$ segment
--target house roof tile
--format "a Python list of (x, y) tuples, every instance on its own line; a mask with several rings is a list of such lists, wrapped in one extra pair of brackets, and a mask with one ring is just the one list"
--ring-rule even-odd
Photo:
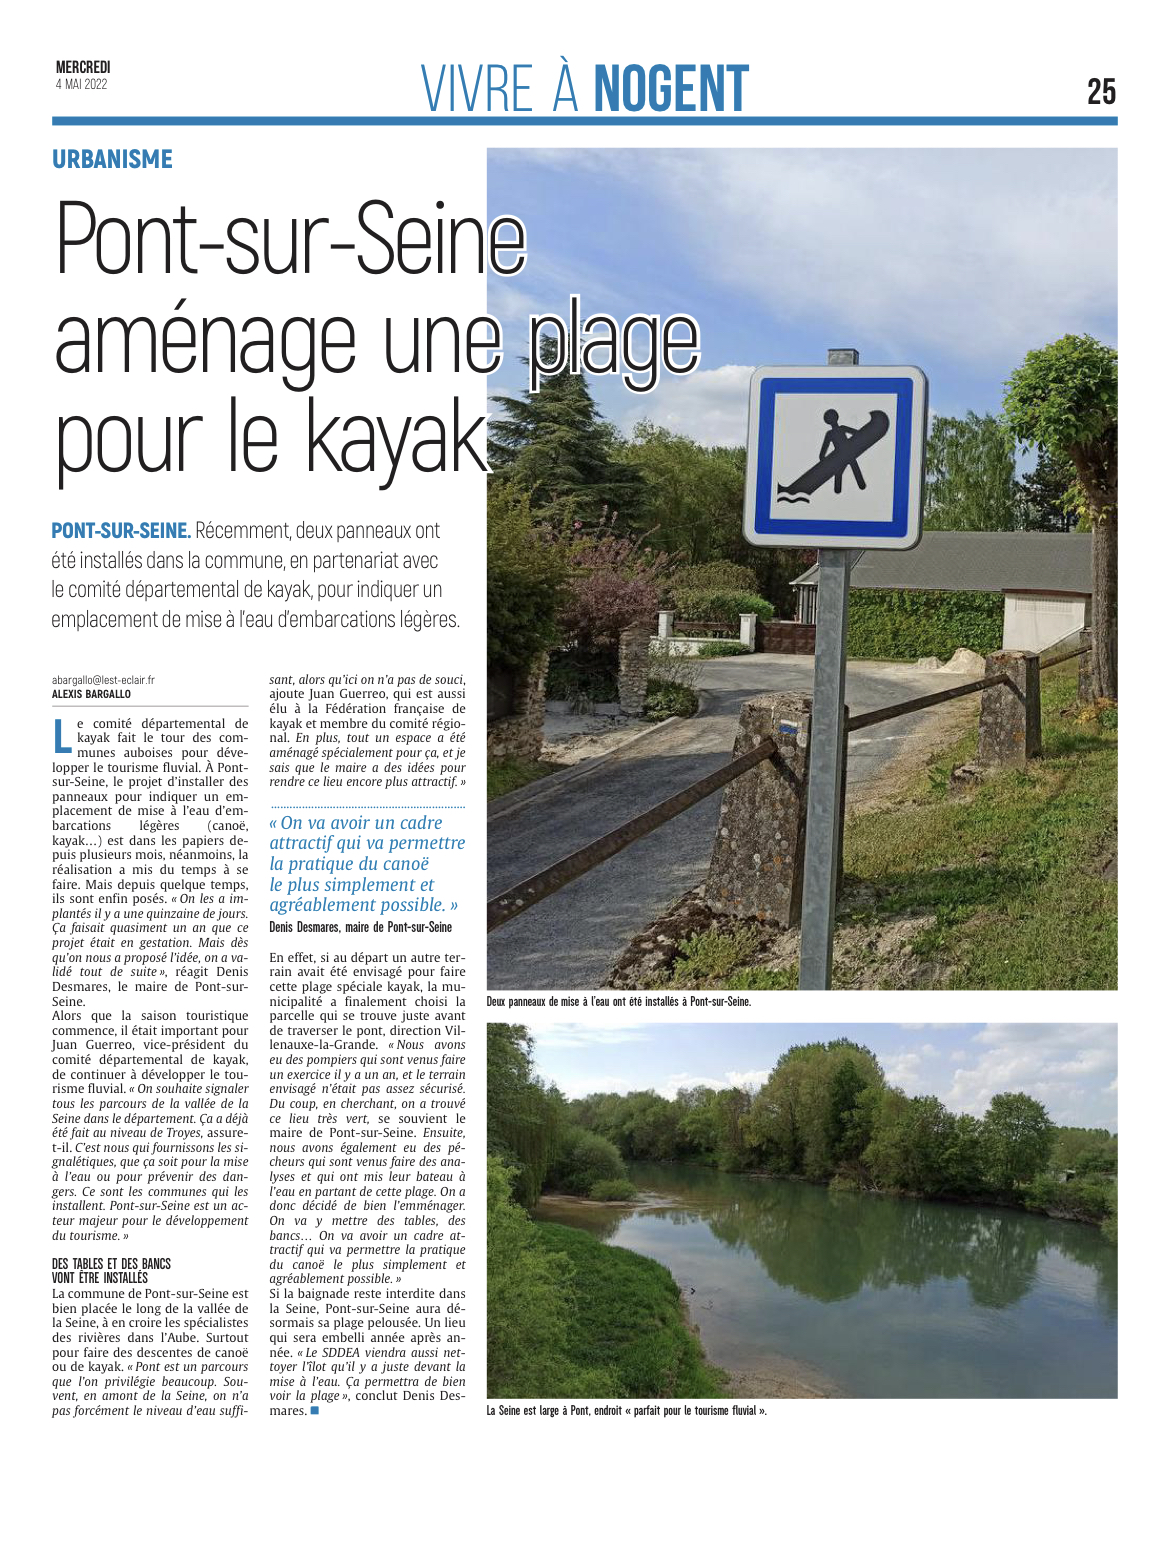
[[(1029, 591), (1091, 595), (1092, 534), (1083, 533), (978, 532), (974, 531), (925, 531), (918, 546), (911, 550), (867, 550), (852, 568), (851, 586), (889, 589), (996, 592)], [(816, 565), (796, 579), (796, 585), (816, 585), (818, 571)]]

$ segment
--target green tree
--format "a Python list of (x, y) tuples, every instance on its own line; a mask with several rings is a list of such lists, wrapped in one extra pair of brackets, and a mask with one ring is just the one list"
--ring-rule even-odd
[(908, 1097), (895, 1089), (886, 1093), (875, 1121), (873, 1135), (864, 1155), (865, 1162), (879, 1183), (886, 1188), (929, 1194), (940, 1194), (946, 1187), (944, 1152), (953, 1130), (954, 1117), (935, 1096)]
[(667, 1160), (677, 1155), (679, 1140), (679, 1129), (685, 1109), (677, 1100), (671, 1101), (652, 1091), (638, 1091), (620, 1100), (620, 1107), (614, 1118), (614, 1137), (624, 1156), (634, 1160)]
[(925, 527), (932, 530), (1010, 531), (1019, 528), (1020, 518), (1015, 479), (1015, 446), (1010, 432), (994, 417), (969, 411), (964, 418), (938, 416), (933, 421), (927, 443), (925, 469)]
[(602, 1135), (575, 1125), (568, 1125), (561, 1130), (548, 1172), (548, 1184), (560, 1192), (588, 1197), (599, 1183), (626, 1181), (626, 1169), (617, 1147)]
[(533, 1205), (542, 1190), (564, 1121), (564, 1102), (556, 1088), (547, 1088), (533, 1075), (532, 1058), (533, 1039), (525, 1026), (490, 1022), (486, 1028), (487, 1150), (512, 1168), (516, 1195), (525, 1206)]
[(699, 564), (732, 550), (738, 551), (741, 542), (745, 454), (742, 449), (704, 446), (685, 435), (642, 421), (635, 428), (632, 438), (621, 445), (621, 456), (640, 476), (643, 487), (639, 509), (639, 530), (653, 533), (656, 545), (680, 554), (688, 564)]
[(861, 1155), (872, 1133), (872, 1111), (865, 1095), (873, 1082), (850, 1056), (845, 1056), (837, 1064), (832, 1076), (829, 1091), (829, 1155), (835, 1165), (853, 1160)]
[(743, 1132), (744, 1120), (751, 1107), (751, 1094), (740, 1088), (715, 1089), (702, 1086), (680, 1090), (675, 1101), (682, 1111), (677, 1130), (674, 1156), (696, 1156), (726, 1171), (735, 1171), (744, 1166), (746, 1151)]
[(981, 1121), (971, 1113), (953, 1116), (940, 1157), (943, 1192), (954, 1195), (977, 1193), (983, 1186), (983, 1150)]
[(1069, 461), (1075, 472), (1080, 508), (1093, 529), (1093, 697), (1112, 700), (1117, 698), (1117, 500), (1118, 476), (1118, 381), (1117, 350), (1087, 335), (1068, 335), (1028, 354), (1005, 386), (1004, 425), (1016, 439), (1028, 445), (1039, 444), (1059, 460)]
[(1116, 1174), (1118, 1166), (1118, 1137), (1107, 1130), (1072, 1127), (1059, 1127), (1052, 1155), (1052, 1168), (1063, 1171), (1072, 1169), (1077, 1175), (1100, 1174)]
[(558, 616), (565, 601), (569, 569), (566, 547), (547, 529), (534, 525), (527, 496), (513, 484), (489, 484), (487, 502), (487, 663), (522, 670), (541, 652), (556, 645), (559, 639)]
[(983, 1117), (982, 1142), (985, 1177), (993, 1189), (1011, 1191), (1018, 1185), (1027, 1183), (1048, 1167), (1057, 1132), (1042, 1104), (1025, 1093), (1001, 1093), (993, 1097)]
[(675, 1098), (680, 1111), (677, 1133), (677, 1151), (712, 1163), (716, 1161), (721, 1139), (721, 1126), (717, 1106), (715, 1089), (707, 1086), (699, 1086), (679, 1090)]
[(868, 1134), (869, 1099), (865, 1098), (866, 1088), (884, 1086), (883, 1070), (873, 1052), (844, 1038), (792, 1047), (782, 1055), (754, 1101), (744, 1128), (746, 1144), (755, 1150), (763, 1166), (818, 1179), (832, 1174), (843, 1147), (857, 1148)]
[[(653, 533), (656, 546), (679, 556), (689, 566), (731, 562), (750, 573), (749, 587), (760, 592), (780, 613), (791, 613), (796, 598), (790, 583), (815, 558), (806, 551), (771, 548), (762, 550), (747, 543), (742, 531), (743, 496), (746, 468), (745, 447), (705, 446), (684, 435), (643, 420), (621, 448), (621, 456), (638, 472), (644, 484), (635, 522), (639, 532)], [(725, 585), (705, 579), (689, 585)]]
[[(614, 429), (601, 417), (585, 377), (565, 369), (543, 378), (538, 392), (524, 391), (519, 396), (497, 395), (492, 398), (501, 411), (489, 426), (488, 451), (492, 471), (528, 495), (535, 520), (563, 526), (577, 520), (596, 518), (607, 507), (623, 515), (634, 510), (643, 490), (640, 475), (617, 453)], [(544, 337), (539, 348), (542, 364), (552, 363), (556, 351), (552, 337)]]
[(693, 589), (704, 590), (726, 589), (756, 594), (759, 590), (757, 574), (753, 567), (725, 559), (715, 559), (704, 563), (687, 565), (676, 570), (669, 580), (669, 595), (672, 599), (676, 591)]
[(1017, 497), (1022, 529), (1029, 531), (1068, 532), (1076, 528), (1079, 521), (1077, 506), (1076, 472), (1069, 461), (1053, 456), (1045, 447), (1037, 447), (1037, 461), (1032, 470), (1019, 476), (1016, 483)]

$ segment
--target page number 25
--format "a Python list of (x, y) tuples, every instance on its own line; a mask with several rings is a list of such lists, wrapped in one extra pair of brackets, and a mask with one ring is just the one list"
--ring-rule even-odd
[(1091, 78), (1088, 83), (1089, 92), (1087, 100), (1089, 104), (1099, 104), (1110, 105), (1114, 104), (1116, 99), (1115, 78), (1111, 77)]

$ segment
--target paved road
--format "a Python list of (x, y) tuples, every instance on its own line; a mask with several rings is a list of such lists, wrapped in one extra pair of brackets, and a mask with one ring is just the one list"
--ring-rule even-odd
[[(705, 708), (696, 718), (667, 725), (574, 780), (571, 775), (551, 791), (493, 818), (488, 831), (488, 888), (492, 897), (702, 776), (731, 756), (741, 704), (751, 696), (780, 689), (811, 693), (813, 658), (773, 654), (708, 661), (700, 673)], [(488, 941), (488, 979), (491, 989), (595, 988), (619, 953), (640, 928), (705, 877), (722, 796), (717, 793), (493, 933)], [(845, 698), (853, 714), (871, 710), (962, 682), (954, 673), (924, 671), (911, 666), (870, 662), (849, 665)], [(851, 794), (888, 766), (927, 714), (912, 715), (859, 733), (850, 742), (848, 779)]]

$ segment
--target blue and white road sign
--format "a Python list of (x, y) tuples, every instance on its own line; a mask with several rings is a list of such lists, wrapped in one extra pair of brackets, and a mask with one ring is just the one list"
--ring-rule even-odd
[(925, 374), (914, 366), (828, 366), (756, 368), (751, 380), (744, 519), (744, 536), (756, 545), (780, 547), (910, 549), (920, 540), (928, 389)]

